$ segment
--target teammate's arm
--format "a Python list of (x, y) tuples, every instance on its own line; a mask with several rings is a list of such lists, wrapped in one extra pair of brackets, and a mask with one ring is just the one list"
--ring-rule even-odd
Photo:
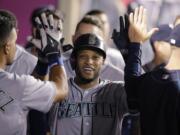
[(129, 26), (128, 35), (130, 43), (128, 47), (128, 55), (127, 62), (125, 68), (125, 86), (127, 94), (128, 104), (129, 108), (132, 110), (136, 110), (138, 107), (138, 102), (137, 98), (138, 90), (138, 86), (141, 80), (140, 81), (141, 71), (141, 43), (142, 43), (148, 39), (157, 29), (155, 28), (148, 32), (147, 30), (146, 13), (146, 8), (145, 10), (142, 6), (140, 7), (135, 9), (134, 13), (130, 13), (129, 18)]
[(32, 39), (31, 42), (39, 49), (38, 58), (38, 62), (36, 67), (34, 71), (34, 75), (39, 78), (40, 76), (43, 80), (46, 76), (49, 69), (49, 80), (54, 82), (56, 86), (57, 90), (56, 91), (55, 101), (59, 101), (63, 99), (67, 95), (68, 91), (67, 77), (65, 71), (63, 64), (63, 62), (61, 56), (60, 48), (61, 46), (60, 41), (62, 37), (62, 20), (58, 19), (54, 20), (53, 15), (46, 16), (46, 15), (44, 12), (41, 16), (41, 18), (37, 17), (36, 20), (37, 24), (37, 28), (40, 32), (41, 38), (41, 40), (37, 39)]
[(50, 71), (49, 80), (53, 81), (53, 83), (54, 81), (57, 88), (56, 94), (54, 102), (62, 100), (67, 95), (68, 91), (67, 77), (65, 71), (64, 67), (59, 65), (55, 65), (57, 66), (53, 66)]

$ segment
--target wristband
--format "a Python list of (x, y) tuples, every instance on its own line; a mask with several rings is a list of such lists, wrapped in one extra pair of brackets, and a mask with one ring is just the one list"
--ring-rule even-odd
[(36, 73), (41, 76), (45, 76), (48, 72), (48, 64), (47, 63), (43, 63), (43, 62), (39, 60), (38, 59), (37, 64), (35, 68)]
[(48, 57), (48, 64), (49, 68), (54, 67), (52, 66), (58, 65), (63, 66), (64, 64), (62, 58), (58, 55), (60, 54), (53, 54), (49, 56)]

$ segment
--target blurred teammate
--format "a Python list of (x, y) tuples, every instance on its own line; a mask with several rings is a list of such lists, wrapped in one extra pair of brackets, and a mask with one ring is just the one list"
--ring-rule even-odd
[(150, 37), (154, 31), (158, 29), (153, 29), (148, 34), (146, 28), (146, 10), (142, 7), (139, 8), (136, 8), (134, 13), (131, 13), (129, 19), (130, 21), (129, 36), (131, 44), (128, 46), (129, 54), (125, 70), (125, 86), (127, 94), (129, 109), (133, 111), (140, 111), (141, 134), (146, 135), (179, 135), (180, 131), (179, 129), (180, 125), (179, 101), (180, 89), (179, 80), (180, 72), (179, 68), (169, 64), (176, 59), (177, 61), (177, 56), (176, 52), (171, 45), (180, 46), (179, 37), (179, 26), (175, 27), (169, 35), (161, 31), (161, 29), (156, 33), (154, 33), (153, 47), (155, 54), (154, 62), (156, 67), (150, 72), (141, 75), (141, 48), (140, 44)]
[[(67, 86), (66, 75), (63, 68), (62, 64), (59, 60), (59, 51), (56, 43), (58, 39), (51, 36), (54, 34), (61, 35), (61, 32), (56, 30), (59, 25), (54, 25), (53, 29), (49, 30), (49, 27), (46, 28), (46, 33), (42, 26), (41, 21), (38, 21), (42, 39), (42, 43), (41, 53), (45, 55), (48, 60), (47, 67), (43, 66), (46, 65), (39, 60), (34, 71), (34, 75), (43, 79), (47, 73), (48, 66), (50, 66), (50, 78), (51, 82), (49, 81), (44, 82), (27, 75), (22, 75), (20, 76), (14, 73), (9, 73), (4, 70), (6, 66), (12, 64), (14, 59), (16, 50), (16, 46), (17, 32), (16, 33), (17, 26), (17, 22), (15, 16), (11, 13), (4, 10), (0, 10), (0, 69), (0, 85), (1, 89), (0, 90), (1, 101), (0, 102), (0, 128), (1, 134), (6, 135), (18, 134), (21, 135), (26, 135), (26, 127), (27, 123), (26, 118), (27, 114), (30, 109), (36, 109), (40, 111), (47, 112), (50, 108), (53, 102), (61, 101), (66, 96), (68, 91)], [(43, 21), (42, 23), (48, 26), (45, 22), (47, 21), (46, 17), (43, 17)], [(51, 48), (51, 50), (47, 52), (47, 48)], [(48, 40), (53, 40), (52, 42), (48, 42)], [(52, 46), (52, 44), (56, 44), (56, 46)], [(41, 41), (35, 40), (40, 43)], [(50, 22), (54, 24), (54, 21)]]

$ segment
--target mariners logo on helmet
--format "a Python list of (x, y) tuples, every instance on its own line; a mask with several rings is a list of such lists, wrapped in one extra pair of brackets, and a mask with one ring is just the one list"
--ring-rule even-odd
[(96, 37), (91, 35), (89, 37), (89, 43), (88, 44), (92, 45), (96, 43)]

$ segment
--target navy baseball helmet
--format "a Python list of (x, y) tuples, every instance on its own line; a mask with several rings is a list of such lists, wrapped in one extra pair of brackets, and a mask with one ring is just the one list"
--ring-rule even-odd
[(102, 55), (104, 59), (106, 58), (106, 54), (105, 47), (103, 40), (98, 36), (94, 34), (90, 33), (86, 34), (84, 34), (80, 36), (76, 39), (74, 43), (74, 47), (71, 55), (71, 65), (74, 70), (75, 66), (75, 60), (77, 53), (81, 50), (92, 50), (97, 52)]
[(154, 42), (157, 41), (164, 41), (168, 42), (169, 39), (168, 39), (173, 29), (173, 25), (169, 24), (165, 24), (158, 26), (158, 28), (159, 30), (152, 35), (150, 39), (150, 42), (153, 47)]

